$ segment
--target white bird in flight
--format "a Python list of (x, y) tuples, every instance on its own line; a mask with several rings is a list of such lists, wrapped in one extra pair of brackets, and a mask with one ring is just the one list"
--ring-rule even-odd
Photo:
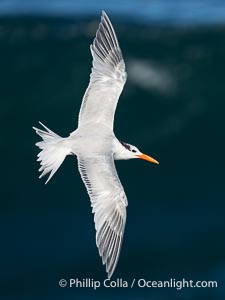
[(126, 207), (128, 204), (124, 190), (116, 171), (114, 160), (124, 160), (136, 158), (143, 159), (158, 164), (156, 160), (151, 157), (140, 152), (137, 147), (120, 141), (117, 139), (113, 131), (114, 116), (118, 100), (126, 80), (127, 75), (125, 71), (125, 65), (116, 35), (112, 25), (106, 13), (103, 10), (100, 24), (93, 43), (90, 47), (93, 59), (89, 85), (84, 95), (79, 115), (78, 124), (78, 128), (69, 135), (69, 137), (63, 138), (58, 135), (39, 122), (43, 126), (45, 130), (32, 127), (43, 140), (35, 144), (42, 150), (38, 155), (41, 166), (39, 171), (43, 171), (39, 178), (49, 173), (50, 174), (46, 183), (50, 180), (62, 163), (67, 155), (76, 155), (78, 162), (78, 168), (90, 198), (95, 225), (96, 233), (96, 242), (103, 264), (106, 264), (106, 270), (108, 274), (108, 278), (111, 278), (117, 264), (121, 248), (126, 220)]

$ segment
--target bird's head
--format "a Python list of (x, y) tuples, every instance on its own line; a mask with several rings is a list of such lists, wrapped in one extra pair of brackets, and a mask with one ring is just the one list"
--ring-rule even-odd
[(159, 164), (159, 162), (153, 158), (147, 155), (142, 153), (138, 148), (130, 144), (120, 141), (121, 145), (123, 146), (125, 151), (123, 151), (123, 158), (120, 159), (128, 159), (137, 158), (141, 159), (154, 163)]

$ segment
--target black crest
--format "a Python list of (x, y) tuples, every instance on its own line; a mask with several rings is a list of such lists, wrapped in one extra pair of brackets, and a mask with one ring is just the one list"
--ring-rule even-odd
[(120, 142), (124, 147), (130, 151), (131, 149), (130, 145), (124, 142), (120, 141)]

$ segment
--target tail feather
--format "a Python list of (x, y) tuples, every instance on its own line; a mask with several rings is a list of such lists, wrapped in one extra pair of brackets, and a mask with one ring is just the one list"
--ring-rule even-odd
[(37, 155), (38, 157), (37, 161), (39, 161), (41, 166), (39, 170), (39, 171), (43, 173), (38, 177), (41, 178), (45, 175), (49, 173), (51, 173), (50, 174), (46, 182), (46, 185), (48, 182), (52, 177), (58, 169), (64, 160), (66, 156), (67, 155), (71, 153), (71, 150), (69, 146), (69, 142), (67, 138), (63, 138), (58, 135), (52, 131), (40, 122), (39, 122), (43, 127), (46, 130), (39, 129), (35, 127), (32, 128), (36, 131), (36, 132), (42, 139), (42, 141), (35, 144), (35, 145), (41, 149), (40, 153)]

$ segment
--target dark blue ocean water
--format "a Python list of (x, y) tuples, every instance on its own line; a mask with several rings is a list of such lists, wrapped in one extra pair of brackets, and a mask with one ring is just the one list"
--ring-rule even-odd
[(0, 3), (0, 15), (16, 15), (21, 14), (65, 16), (84, 15), (97, 15), (103, 9), (109, 13), (146, 23), (157, 22), (175, 24), (190, 24), (188, 25), (200, 24), (225, 23), (225, 0), (191, 0), (187, 1), (183, 0), (152, 0), (154, 1), (144, 0), (106, 1), (102, 0), (96, 1), (58, 0), (47, 1), (31, 0), (2, 0)]

